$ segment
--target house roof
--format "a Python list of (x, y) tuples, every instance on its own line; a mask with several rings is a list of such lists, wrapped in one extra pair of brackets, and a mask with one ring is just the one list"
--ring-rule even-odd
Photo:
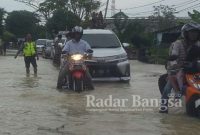
[(110, 18), (119, 18), (117, 17), (124, 18), (130, 18), (123, 12), (121, 11), (117, 13), (113, 16)]
[(182, 27), (183, 27), (183, 24), (179, 25), (165, 29), (153, 32), (156, 33), (175, 33), (180, 32)]

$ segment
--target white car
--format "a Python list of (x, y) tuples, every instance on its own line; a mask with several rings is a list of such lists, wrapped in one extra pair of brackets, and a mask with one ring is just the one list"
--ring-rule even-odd
[(109, 80), (114, 81), (118, 81), (129, 82), (130, 78), (130, 64), (127, 55), (126, 51), (123, 48), (129, 45), (124, 43), (124, 47), (116, 35), (115, 33), (110, 30), (92, 29), (87, 29), (89, 30), (84, 30), (83, 39), (84, 40), (88, 42), (91, 46), (94, 52), (93, 53), (93, 59), (89, 61), (86, 62), (89, 67), (90, 72), (93, 78), (93, 80), (100, 81), (105, 81)]
[(37, 53), (38, 52), (39, 54), (43, 54), (42, 53), (46, 45), (47, 41), (47, 39), (40, 39), (36, 40)]

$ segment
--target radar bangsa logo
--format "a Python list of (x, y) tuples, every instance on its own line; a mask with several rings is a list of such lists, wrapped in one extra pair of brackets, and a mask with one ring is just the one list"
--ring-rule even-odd
[[(109, 95), (103, 98), (98, 97), (93, 95), (86, 95), (86, 110), (91, 111), (152, 111), (157, 108), (164, 107), (166, 107), (166, 109), (169, 107), (182, 107), (182, 100), (180, 99), (175, 101), (174, 103), (174, 99), (168, 99), (150, 98), (143, 98), (139, 95), (130, 95), (130, 97), (126, 98), (122, 98), (112, 96), (114, 95)], [(168, 106), (161, 106), (166, 104), (167, 102)]]

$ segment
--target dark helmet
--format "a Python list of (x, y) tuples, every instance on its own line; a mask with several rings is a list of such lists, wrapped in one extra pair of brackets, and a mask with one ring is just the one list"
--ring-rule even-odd
[(192, 22), (187, 24), (186, 24), (182, 27), (181, 32), (182, 37), (185, 38), (186, 36), (186, 32), (193, 30), (197, 30), (200, 31), (200, 24)]
[(62, 39), (60, 38), (62, 38), (62, 34), (58, 34), (58, 38)]

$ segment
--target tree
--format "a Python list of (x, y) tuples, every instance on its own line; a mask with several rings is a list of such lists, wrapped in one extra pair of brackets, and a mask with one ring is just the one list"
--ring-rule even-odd
[(28, 33), (32, 33), (33, 35), (33, 37), (37, 26), (39, 22), (38, 18), (36, 17), (39, 17), (35, 14), (31, 12), (27, 11), (14, 11), (10, 13), (8, 13), (8, 16), (5, 22), (6, 22), (6, 29), (10, 32), (17, 36), (18, 37), (22, 37), (26, 35)]
[(152, 39), (153, 39), (150, 33), (146, 33), (146, 31), (145, 33), (146, 27), (140, 23), (136, 21), (135, 22), (129, 23), (126, 27), (123, 33), (123, 42), (128, 42), (133, 44), (136, 48), (149, 47), (152, 45)]
[(80, 18), (75, 15), (71, 12), (69, 11), (67, 12), (62, 9), (55, 11), (53, 14), (52, 18), (51, 18), (48, 20), (46, 25), (49, 32), (50, 33), (55, 32), (53, 33), (58, 33), (60, 31), (66, 30), (66, 28), (70, 30), (72, 28), (77, 25), (79, 25), (81, 20), (80, 19)]
[(198, 23), (200, 23), (200, 12), (196, 10), (193, 10), (193, 13), (189, 12), (188, 13), (188, 14), (191, 18), (192, 20)]
[(4, 33), (3, 31), (2, 39), (4, 42), (8, 42), (15, 41), (15, 37), (16, 39), (15, 35), (7, 31), (5, 31)]
[(176, 24), (176, 22), (175, 15), (174, 15), (176, 10), (175, 9), (168, 6), (162, 5), (158, 6), (154, 6), (154, 12), (153, 16), (148, 17), (153, 21), (156, 21), (157, 23), (157, 30), (165, 29), (170, 27), (174, 27)]
[(122, 12), (120, 10), (120, 12), (116, 14), (113, 16), (114, 20), (115, 30), (114, 30), (122, 42), (123, 42), (123, 33), (127, 25), (128, 21), (128, 16), (127, 16)]
[(90, 17), (88, 16), (91, 16), (92, 11), (97, 10), (100, 6), (101, 2), (100, 4), (100, 1), (94, 0), (69, 0), (69, 10), (73, 12), (75, 14), (81, 18), (79, 19), (88, 18)]
[(16, 1), (24, 3), (29, 6), (33, 8), (41, 14), (43, 15), (43, 17), (47, 20), (50, 18), (54, 11), (59, 10), (57, 9), (62, 9), (66, 11), (70, 11), (75, 14), (81, 19), (82, 19), (91, 15), (91, 12), (98, 9), (100, 6), (100, 1), (96, 0), (45, 0), (42, 2), (38, 0), (14, 0)]
[(50, 18), (54, 11), (62, 9), (63, 10), (68, 11), (68, 6), (67, 8), (68, 2), (68, 0), (45, 0), (45, 1), (39, 4), (39, 6), (38, 11), (43, 14), (46, 20), (48, 20)]
[(0, 35), (4, 34), (3, 33), (4, 28), (3, 24), (4, 16), (6, 12), (5, 13), (4, 9), (0, 8)]

